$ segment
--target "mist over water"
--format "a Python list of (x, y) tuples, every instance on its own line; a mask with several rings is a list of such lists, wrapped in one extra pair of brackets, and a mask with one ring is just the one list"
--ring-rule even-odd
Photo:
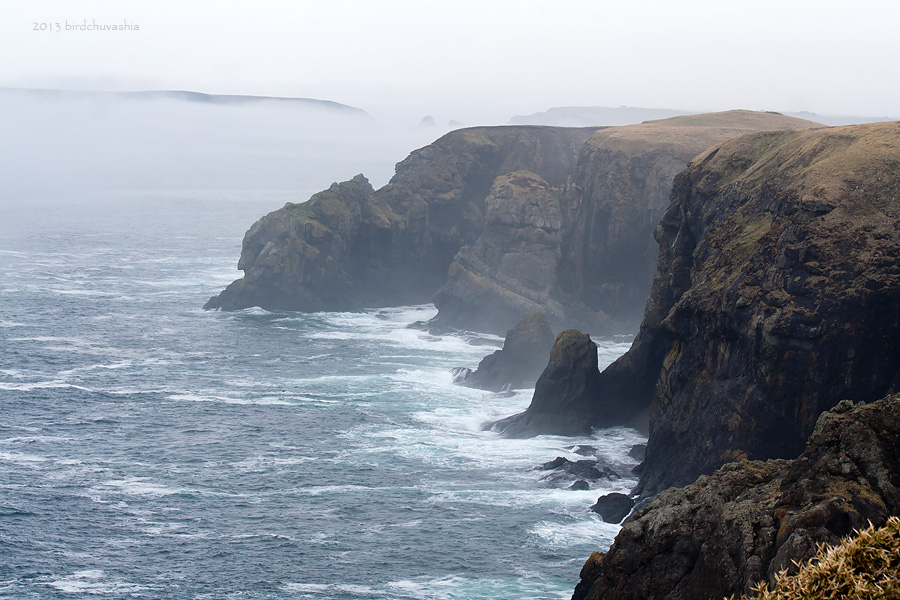
[(410, 114), (406, 120), (378, 121), (362, 112), (276, 101), (225, 103), (190, 102), (171, 98), (134, 98), (105, 93), (33, 93), (0, 90), (0, 122), (5, 142), (0, 150), (0, 175), (6, 189), (26, 197), (36, 193), (120, 189), (321, 190), (333, 182), (347, 180), (362, 171), (376, 188), (388, 182), (396, 165), (410, 150), (428, 144), (448, 129), (438, 128), (423, 130), (415, 127), (419, 117)]
[[(473, 366), (502, 342), (498, 337), (473, 334), (434, 336), (406, 325), (433, 316), (434, 306), (379, 308), (353, 313), (204, 312), (198, 307), (235, 277), (242, 233), (261, 215), (363, 170), (377, 187), (425, 134), (413, 130), (386, 132), (369, 122), (290, 129), (283, 109), (128, 103), (96, 108), (83, 101), (66, 104), (26, 102), (2, 118), (2, 127), (20, 137), (19, 153), (5, 145), (2, 176), (10, 185), (0, 202), (0, 527), (0, 598), (568, 598), (585, 557), (610, 543), (617, 529), (586, 510), (599, 494), (631, 488), (629, 448), (643, 439), (631, 429), (606, 430), (584, 440), (546, 436), (528, 440), (506, 440), (480, 429), (480, 423), (525, 409), (532, 391), (498, 396), (452, 385), (450, 367)], [(575, 460), (574, 444), (588, 444), (623, 477), (584, 492), (549, 488), (534, 467), (561, 455)], [(628, 348), (628, 338), (599, 340), (601, 363), (608, 364)]]

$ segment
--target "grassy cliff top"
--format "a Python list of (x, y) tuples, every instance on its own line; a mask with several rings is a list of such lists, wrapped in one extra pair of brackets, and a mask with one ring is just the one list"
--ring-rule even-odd
[(709, 173), (715, 173), (715, 185), (720, 188), (726, 185), (740, 185), (746, 188), (767, 184), (778, 185), (802, 200), (815, 198), (819, 202), (836, 201), (852, 192), (877, 203), (895, 204), (900, 191), (900, 121), (795, 131), (766, 132), (734, 138), (706, 151), (695, 160), (694, 165)]
[(789, 576), (784, 573), (778, 574), (774, 588), (770, 591), (765, 584), (758, 586), (751, 597), (744, 596), (742, 600), (805, 600), (844, 598), (859, 600), (892, 599), (900, 597), (900, 518), (892, 516), (882, 528), (870, 527), (832, 548), (821, 548), (817, 556), (801, 568), (797, 574)]
[(681, 116), (645, 122), (640, 124), (602, 129), (594, 133), (588, 141), (594, 150), (606, 149), (634, 154), (646, 153), (656, 149), (664, 149), (687, 161), (708, 148), (736, 136), (754, 132), (775, 130), (816, 128), (822, 126), (815, 122), (774, 113), (743, 110), (732, 110), (723, 112)]

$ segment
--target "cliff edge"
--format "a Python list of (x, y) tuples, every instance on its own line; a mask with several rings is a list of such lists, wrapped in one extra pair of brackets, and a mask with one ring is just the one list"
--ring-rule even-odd
[[(657, 270), (640, 331), (629, 351), (595, 378), (588, 408), (581, 402), (577, 413), (591, 415), (593, 426), (617, 425), (649, 408), (649, 440), (639, 490), (646, 497), (674, 485), (685, 485), (729, 462), (744, 459), (792, 458), (800, 453), (819, 415), (842, 399), (874, 401), (900, 385), (900, 263), (900, 122), (823, 129), (756, 133), (735, 138), (705, 152), (675, 179), (671, 202), (655, 233), (659, 246)], [(544, 413), (555, 398), (539, 397), (537, 390), (531, 407), (506, 425), (527, 420), (530, 433), (559, 432), (554, 425), (566, 417), (558, 413), (546, 426), (533, 417), (540, 406)], [(572, 379), (585, 379), (581, 369), (574, 369)], [(562, 407), (571, 405), (566, 399), (556, 399)]]
[(484, 228), (485, 200), (496, 178), (525, 168), (553, 186), (563, 185), (574, 166), (581, 146), (594, 129), (569, 129), (538, 127), (480, 127), (454, 131), (410, 155), (396, 167), (396, 174), (386, 186), (374, 191), (362, 174), (333, 186), (301, 204), (290, 203), (257, 221), (245, 235), (238, 267), (246, 274), (208, 302), (204, 308), (230, 310), (256, 306), (271, 310), (330, 311), (427, 302), (444, 281), (453, 257), (463, 245), (475, 242)]

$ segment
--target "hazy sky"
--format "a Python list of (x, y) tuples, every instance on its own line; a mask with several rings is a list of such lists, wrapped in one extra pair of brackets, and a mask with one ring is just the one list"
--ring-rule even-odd
[[(868, 115), (900, 114), (900, 84), (896, 75), (900, 58), (900, 3), (895, 0), (818, 1), (628, 1), (582, 0), (329, 1), (5, 0), (0, 8), (0, 86), (127, 90), (146, 89), (187, 89), (215, 93), (298, 96), (329, 99), (357, 106), (376, 114), (390, 107), (476, 123), (568, 105), (633, 106), (710, 110), (735, 108)], [(101, 22), (138, 24), (140, 31), (65, 31), (66, 22), (79, 23)], [(35, 23), (50, 23), (53, 31), (35, 31)]]

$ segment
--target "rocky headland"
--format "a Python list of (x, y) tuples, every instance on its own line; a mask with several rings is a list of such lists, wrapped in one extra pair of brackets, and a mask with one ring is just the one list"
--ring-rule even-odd
[[(574, 330), (560, 333), (543, 376), (553, 387), (538, 385), (529, 410), (495, 424), (509, 435), (583, 434), (589, 427), (625, 424), (649, 410), (649, 441), (634, 497), (642, 500), (606, 554), (594, 553), (585, 565), (574, 599), (716, 598), (749, 592), (756, 582), (773, 582), (776, 573), (814, 555), (819, 543), (834, 543), (856, 529), (900, 513), (900, 396), (900, 325), (900, 122), (825, 129), (758, 133), (735, 138), (705, 152), (675, 179), (670, 205), (655, 232), (659, 247), (658, 265), (641, 329), (630, 351), (601, 373), (591, 363), (590, 337)], [(609, 521), (627, 511), (626, 498), (603, 498), (594, 509)]]
[(672, 485), (685, 485), (728, 462), (745, 459), (792, 458), (800, 453), (820, 414), (843, 399), (866, 402), (882, 397), (900, 384), (900, 263), (900, 122), (814, 130), (769, 132), (737, 137), (706, 152), (675, 179), (672, 201), (655, 233), (659, 244), (658, 268), (639, 334), (630, 350), (601, 374), (573, 359), (564, 370), (553, 364), (554, 380), (567, 383), (544, 394), (539, 385), (529, 410), (497, 424), (510, 434), (583, 433), (587, 426), (625, 425), (649, 410), (649, 441), (639, 487), (640, 494), (650, 496)]
[(438, 325), (504, 334), (527, 312), (544, 311), (555, 329), (577, 326), (599, 334), (636, 328), (651, 284), (656, 255), (652, 232), (667, 206), (673, 178), (695, 156), (715, 143), (752, 131), (810, 127), (815, 123), (780, 115), (747, 111), (732, 111), (707, 115), (692, 115), (634, 125), (607, 128), (481, 127), (453, 131), (399, 163), (390, 184), (374, 191), (362, 175), (336, 185), (301, 204), (291, 204), (262, 218), (245, 234), (239, 267), (245, 274), (205, 306), (229, 311), (251, 306), (304, 311), (357, 309), (369, 306), (433, 302), (439, 307)]
[(473, 128), (455, 131), (414, 152), (396, 166), (396, 174), (387, 185), (375, 191), (362, 174), (313, 196), (309, 201), (299, 204), (290, 203), (258, 220), (245, 235), (238, 267), (246, 274), (208, 302), (205, 307), (233, 310), (254, 306), (298, 311), (344, 310), (428, 302), (444, 282), (450, 262), (463, 245), (476, 242), (484, 227), (484, 202), (496, 178), (525, 168), (551, 185), (562, 186), (573, 169), (583, 143), (595, 129), (568, 129), (533, 127), (501, 128)]
[[(828, 128), (777, 115), (736, 111), (712, 115), (694, 115), (631, 126), (584, 130), (526, 127), (465, 129), (447, 135), (401, 162), (391, 183), (377, 191), (361, 176), (262, 218), (245, 236), (240, 266), (246, 274), (207, 304), (208, 308), (236, 309), (248, 306), (302, 310), (331, 310), (426, 301), (434, 293), (438, 325), (503, 332), (532, 310), (546, 314), (550, 326), (559, 330), (527, 411), (492, 424), (508, 436), (581, 435), (596, 427), (627, 425), (647, 428), (649, 438), (637, 488), (631, 498), (608, 497), (593, 508), (613, 523), (639, 501), (610, 551), (589, 558), (574, 598), (716, 598), (742, 592), (815, 553), (816, 546), (900, 511), (899, 398), (900, 378), (900, 122)], [(596, 334), (623, 328), (637, 319), (638, 306), (644, 312), (633, 348), (600, 373), (596, 345), (573, 325)], [(586, 466), (576, 463), (549, 466), (548, 480), (556, 486)], [(502, 352), (483, 364), (488, 374)]]

